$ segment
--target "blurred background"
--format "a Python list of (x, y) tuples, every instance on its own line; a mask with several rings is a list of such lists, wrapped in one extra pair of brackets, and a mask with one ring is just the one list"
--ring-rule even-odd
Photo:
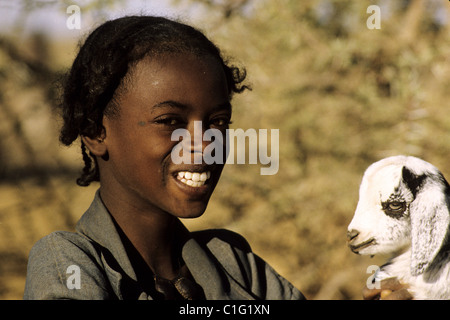
[[(279, 172), (272, 176), (260, 176), (260, 165), (228, 165), (204, 216), (184, 223), (192, 230), (207, 228), (228, 228), (244, 235), (255, 251), (311, 299), (361, 299), (361, 291), (371, 273), (365, 272), (370, 265), (380, 265), (387, 257), (364, 257), (355, 255), (346, 247), (346, 228), (351, 219), (358, 200), (358, 188), (364, 170), (373, 162), (390, 155), (405, 154), (421, 157), (439, 167), (446, 176), (450, 177), (450, 89), (450, 3), (446, 0), (302, 0), (256, 0), (60, 1), (0, 0), (0, 299), (21, 299), (25, 281), (27, 257), (32, 245), (40, 238), (55, 230), (73, 230), (77, 221), (90, 204), (98, 185), (82, 188), (74, 183), (82, 167), (79, 143), (69, 148), (61, 146), (57, 139), (60, 122), (56, 108), (59, 98), (58, 81), (74, 59), (79, 42), (95, 27), (108, 19), (131, 14), (154, 14), (178, 19), (202, 29), (235, 64), (246, 67), (253, 90), (234, 97), (233, 128), (279, 129)], [(371, 4), (380, 7), (381, 29), (369, 29), (366, 23), (372, 14), (366, 11)], [(71, 4), (80, 7), (79, 30), (67, 24), (73, 13), (66, 10)]]

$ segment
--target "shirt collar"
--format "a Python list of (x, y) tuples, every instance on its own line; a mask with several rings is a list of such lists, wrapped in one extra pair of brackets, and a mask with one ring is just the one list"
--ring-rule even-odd
[(100, 196), (99, 190), (97, 190), (93, 201), (88, 209), (80, 219), (76, 226), (76, 230), (109, 251), (114, 258), (115, 258), (122, 269), (130, 278), (136, 281), (136, 275), (127, 254), (112, 217), (103, 203)]

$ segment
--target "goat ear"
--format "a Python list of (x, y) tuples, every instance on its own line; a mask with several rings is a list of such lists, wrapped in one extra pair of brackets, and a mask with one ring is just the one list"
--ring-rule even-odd
[(441, 174), (426, 174), (419, 176), (416, 175), (406, 168), (403, 168), (403, 177), (409, 188), (415, 188), (411, 190), (415, 198), (411, 203), (409, 208), (410, 212), (411, 226), (412, 249), (411, 258), (411, 273), (414, 275), (422, 274), (430, 265), (436, 257), (446, 238), (450, 222), (449, 205), (447, 197), (448, 187), (447, 183)]

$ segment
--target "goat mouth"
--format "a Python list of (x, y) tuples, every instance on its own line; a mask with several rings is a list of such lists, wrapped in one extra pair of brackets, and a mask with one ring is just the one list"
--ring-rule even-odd
[(350, 247), (351, 251), (358, 254), (361, 250), (366, 248), (370, 246), (375, 244), (376, 243), (374, 238), (371, 238), (361, 243), (355, 245), (349, 244), (349, 249)]

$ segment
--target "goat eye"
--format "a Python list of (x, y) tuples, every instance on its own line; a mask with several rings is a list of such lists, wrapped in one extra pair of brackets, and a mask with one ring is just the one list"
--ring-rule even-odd
[(405, 202), (395, 201), (391, 202), (386, 202), (382, 203), (382, 207), (384, 212), (388, 215), (395, 218), (399, 218), (402, 217), (404, 212), (406, 211), (407, 207)]
[(389, 209), (393, 211), (398, 211), (403, 210), (404, 206), (404, 203), (398, 202), (393, 202), (388, 204), (388, 209)]

